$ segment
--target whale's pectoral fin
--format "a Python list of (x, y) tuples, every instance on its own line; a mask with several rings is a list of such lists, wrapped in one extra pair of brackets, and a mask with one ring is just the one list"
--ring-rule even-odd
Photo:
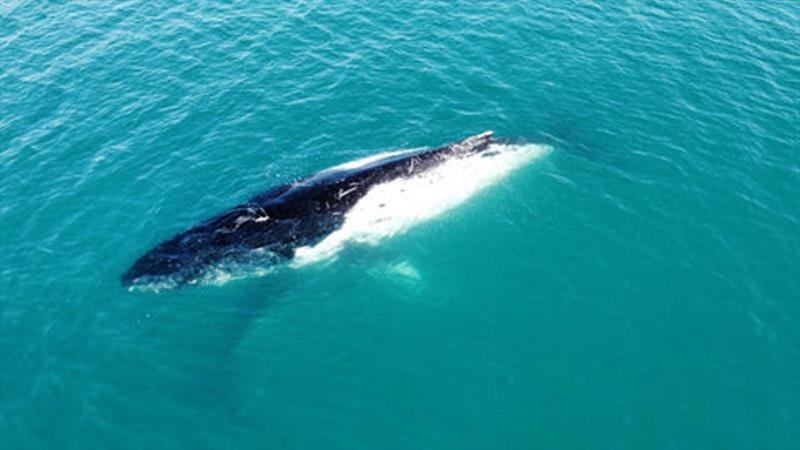
[(404, 260), (389, 265), (387, 268), (387, 272), (392, 275), (409, 281), (419, 282), (422, 278), (420, 271), (408, 260)]

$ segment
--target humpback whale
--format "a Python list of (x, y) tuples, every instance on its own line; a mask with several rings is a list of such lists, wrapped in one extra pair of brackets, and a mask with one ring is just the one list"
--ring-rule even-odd
[[(454, 143), (431, 149), (420, 149), (390, 152), (337, 166), (299, 180), (270, 189), (157, 245), (136, 260), (121, 277), (122, 285), (129, 287), (158, 284), (163, 287), (174, 287), (201, 282), (215, 266), (244, 263), (269, 266), (289, 260), (340, 231), (349, 212), (355, 209), (370, 191), (397, 180), (414, 178), (431, 171), (447, 162), (477, 156), (489, 156), (493, 151), (486, 151), (495, 141), (490, 130)], [(382, 203), (376, 207), (387, 206)]]

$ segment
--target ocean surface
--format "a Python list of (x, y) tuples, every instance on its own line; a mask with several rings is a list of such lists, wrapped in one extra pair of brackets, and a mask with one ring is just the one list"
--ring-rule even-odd
[[(796, 1), (440, 1), (174, 2), (162, 1), (2, 1), (0, 13), (0, 449), (198, 448), (221, 449), (525, 449), (529, 448), (700, 449), (796, 449), (800, 447), (800, 9)], [(119, 276), (151, 246), (274, 185), (380, 152), (445, 144), (489, 129), (519, 148), (545, 149), (521, 164), (500, 165), (478, 190), (464, 191), (487, 170), (454, 170), (429, 185), (431, 209), (400, 231), (345, 245), (323, 261), (282, 266), (169, 291), (127, 291)]]

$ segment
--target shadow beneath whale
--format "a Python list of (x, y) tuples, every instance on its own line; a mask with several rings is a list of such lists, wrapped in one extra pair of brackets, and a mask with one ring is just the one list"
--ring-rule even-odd
[[(238, 291), (225, 316), (226, 322), (222, 331), (223, 337), (220, 347), (221, 352), (218, 359), (220, 363), (227, 362), (255, 323), (271, 309), (284, 305), (289, 294), (295, 291), (304, 283), (303, 274), (299, 271), (282, 264), (277, 266), (268, 274), (261, 276), (249, 278), (232, 283), (231, 288)], [(230, 302), (230, 294), (226, 295)], [(215, 289), (213, 285), (208, 289)]]
[(137, 346), (134, 350), (148, 354), (148, 365), (156, 371), (141, 371), (142, 382), (159, 386), (163, 395), (171, 396), (181, 403), (188, 402), (209, 411), (236, 408), (239, 403), (237, 382), (239, 365), (236, 361), (241, 344), (259, 320), (272, 310), (286, 303), (291, 293), (304, 283), (300, 272), (288, 268), (279, 267), (264, 277), (243, 279), (220, 286), (210, 285), (188, 286), (184, 289), (161, 292), (155, 295), (151, 293), (133, 293), (140, 301), (135, 304), (134, 313), (138, 324), (135, 329)]

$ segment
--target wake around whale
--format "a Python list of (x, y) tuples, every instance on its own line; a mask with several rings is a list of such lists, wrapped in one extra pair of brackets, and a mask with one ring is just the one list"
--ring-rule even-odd
[(549, 148), (537, 145), (506, 145), (495, 141), (491, 130), (442, 147), (388, 152), (339, 165), (302, 179), (270, 189), (157, 245), (138, 259), (121, 277), (123, 286), (159, 289), (227, 279), (243, 267), (266, 268), (285, 261), (298, 266), (330, 257), (349, 242), (375, 243), (382, 238), (396, 234), (417, 223), (446, 211), (523, 164), (545, 153)]

